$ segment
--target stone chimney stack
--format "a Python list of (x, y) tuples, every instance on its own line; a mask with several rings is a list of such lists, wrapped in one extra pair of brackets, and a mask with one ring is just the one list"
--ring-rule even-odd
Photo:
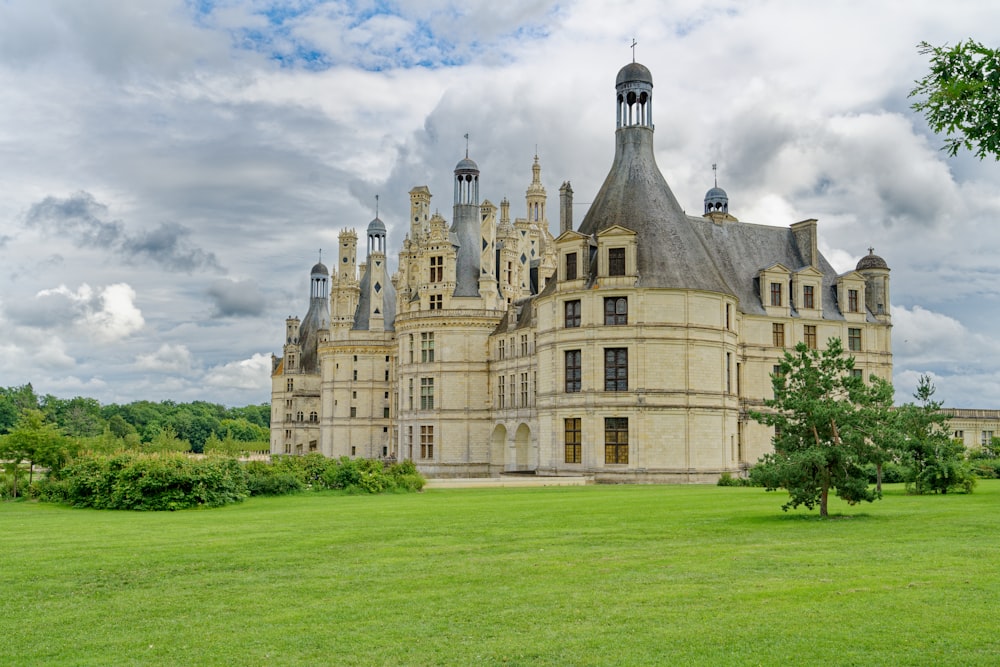
[(572, 211), (573, 201), (573, 191), (569, 181), (565, 181), (559, 188), (560, 198), (560, 234), (573, 229)]

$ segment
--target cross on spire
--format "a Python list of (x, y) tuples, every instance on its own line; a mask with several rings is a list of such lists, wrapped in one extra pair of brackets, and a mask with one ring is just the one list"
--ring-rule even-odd
[(635, 48), (637, 44), (637, 42), (634, 37), (633, 37), (631, 45), (633, 60), (633, 64), (635, 61)]

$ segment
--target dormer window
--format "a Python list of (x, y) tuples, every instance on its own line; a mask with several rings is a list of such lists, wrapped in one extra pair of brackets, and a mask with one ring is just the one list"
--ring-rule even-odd
[(626, 275), (626, 271), (625, 248), (609, 248), (608, 253), (608, 272), (609, 276), (622, 276)]
[(777, 282), (770, 282), (770, 306), (782, 306), (782, 284)]
[(848, 289), (848, 312), (859, 312), (859, 297), (858, 290), (854, 289)]
[(577, 277), (577, 253), (567, 253), (565, 261), (566, 261), (565, 278), (567, 280), (575, 280)]
[(814, 290), (814, 286), (810, 285), (803, 285), (803, 308), (807, 309), (811, 309), (815, 308)]

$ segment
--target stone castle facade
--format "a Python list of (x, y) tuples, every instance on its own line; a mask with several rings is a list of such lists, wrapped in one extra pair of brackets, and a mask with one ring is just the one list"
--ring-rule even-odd
[(559, 189), (559, 236), (550, 234), (546, 192), (537, 155), (525, 197), (526, 217), (512, 219), (508, 200), (497, 206), (480, 197), (480, 169), (467, 155), (455, 166), (452, 223), (431, 212), (431, 192), (423, 185), (410, 190), (410, 222), (393, 276), (387, 270), (386, 227), (378, 217), (368, 225), (362, 263), (355, 231), (341, 231), (335, 267), (313, 266), (309, 309), (304, 319), (288, 318), (283, 355), (273, 363), (271, 453), (412, 459), (427, 476), (492, 476), (515, 470), (544, 475), (592, 475), (600, 481), (714, 481), (722, 472), (739, 473), (770, 449), (771, 430), (750, 420), (747, 413), (771, 394), (770, 375), (785, 349), (799, 342), (821, 348), (830, 337), (841, 337), (862, 374), (892, 380), (888, 265), (870, 250), (853, 271), (839, 275), (817, 249), (817, 220), (780, 227), (743, 223), (730, 213), (727, 193), (716, 185), (706, 193), (703, 216), (686, 215), (656, 165), (653, 149), (652, 76), (646, 67), (631, 62), (618, 73), (615, 92), (615, 157), (606, 180), (578, 227), (573, 224), (573, 190), (567, 181)]

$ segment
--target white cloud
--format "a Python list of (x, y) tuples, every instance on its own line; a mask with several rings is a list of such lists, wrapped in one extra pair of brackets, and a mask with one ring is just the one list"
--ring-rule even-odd
[(186, 346), (180, 345), (163, 344), (154, 353), (140, 354), (136, 357), (136, 368), (140, 370), (171, 373), (187, 374), (191, 372), (192, 361), (190, 352)]
[(271, 359), (269, 355), (255, 353), (251, 358), (235, 361), (213, 367), (205, 373), (204, 384), (214, 387), (261, 391), (262, 395), (265, 391), (269, 394), (271, 367)]
[(40, 301), (48, 297), (62, 297), (70, 308), (73, 322), (88, 335), (99, 342), (114, 342), (140, 331), (145, 323), (141, 312), (134, 304), (135, 292), (127, 283), (117, 283), (95, 290), (84, 282), (75, 292), (64, 285), (54, 288), (39, 291), (36, 296)]

